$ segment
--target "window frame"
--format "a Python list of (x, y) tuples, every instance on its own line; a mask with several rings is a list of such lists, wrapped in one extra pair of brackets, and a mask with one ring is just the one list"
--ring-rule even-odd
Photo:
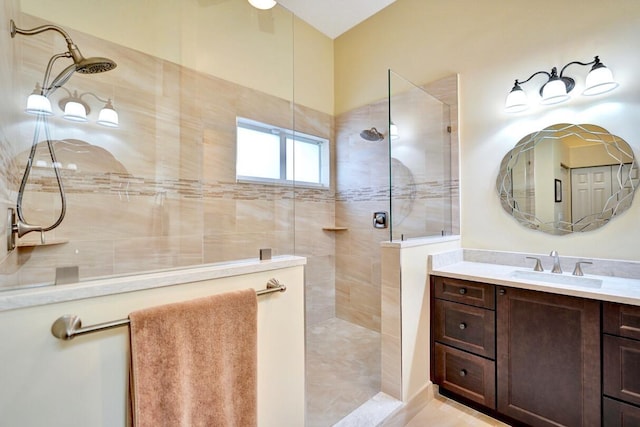
[[(236, 163), (235, 168), (236, 182), (257, 183), (275, 185), (280, 185), (327, 189), (330, 187), (330, 160), (329, 149), (330, 143), (328, 139), (273, 125), (242, 117), (236, 117)], [(238, 167), (238, 128), (242, 128), (255, 131), (279, 136), (280, 179), (269, 178), (247, 175), (240, 175), (237, 173)], [(287, 179), (287, 139), (292, 140), (294, 148), (291, 156), (295, 156), (295, 146), (296, 142), (308, 143), (317, 146), (319, 150), (318, 159), (319, 182), (315, 182), (295, 180), (295, 163), (293, 169), (294, 179)]]

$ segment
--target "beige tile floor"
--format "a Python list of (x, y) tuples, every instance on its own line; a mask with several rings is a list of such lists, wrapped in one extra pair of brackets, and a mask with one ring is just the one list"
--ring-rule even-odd
[[(331, 318), (307, 329), (306, 356), (306, 418), (305, 427), (331, 427), (380, 392), (380, 334), (338, 318)], [(509, 427), (507, 425), (436, 393), (435, 397), (413, 418), (407, 423), (405, 427)], [(357, 427), (374, 427), (361, 425)]]
[(380, 334), (370, 330), (340, 319), (333, 318), (308, 328), (306, 346), (306, 420), (305, 427), (330, 427), (374, 396), (380, 391)]
[(508, 425), (501, 422), (460, 404), (454, 401), (441, 396), (436, 393), (434, 399), (429, 402), (426, 407), (407, 423), (405, 427), (504, 427), (509, 427)]

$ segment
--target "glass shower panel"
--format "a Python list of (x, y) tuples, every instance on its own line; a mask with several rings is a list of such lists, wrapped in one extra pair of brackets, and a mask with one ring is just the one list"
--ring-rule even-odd
[[(42, 82), (49, 59), (65, 49), (64, 38), (54, 30), (30, 36), (20, 34), (2, 39), (0, 54), (8, 69), (3, 69), (0, 91), (6, 101), (0, 121), (0, 158), (7, 172), (0, 183), (4, 211), (15, 209), (18, 190), (37, 126), (41, 128), (35, 139), (37, 150), (21, 204), (27, 223), (49, 225), (56, 219), (62, 208), (52, 159), (48, 157), (47, 138), (52, 141), (66, 197), (66, 215), (60, 226), (45, 233), (31, 232), (18, 239), (16, 249), (0, 249), (0, 289), (49, 285), (103, 277), (259, 257), (259, 248), (272, 248), (274, 255), (294, 253), (294, 184), (268, 185), (236, 181), (236, 119), (240, 117), (294, 130), (293, 69), (293, 14), (280, 6), (261, 12), (244, 0), (179, 0), (168, 2), (133, 2), (126, 0), (100, 2), (29, 0), (7, 0), (1, 11), (5, 23), (13, 19), (19, 28), (29, 29), (49, 23), (65, 29), (86, 57), (108, 57), (118, 64), (114, 70), (96, 74), (73, 73), (63, 85), (49, 96), (53, 112), (47, 123), (47, 134), (36, 116), (24, 113), (26, 98)], [(71, 99), (80, 100), (87, 113), (87, 122), (69, 121), (63, 117), (65, 103)], [(119, 127), (102, 127), (96, 119), (109, 99), (119, 116)], [(50, 76), (60, 76), (73, 61), (62, 56), (56, 60)]]
[(388, 74), (389, 96), (389, 160), (390, 210), (390, 240), (405, 240), (411, 238), (452, 234), (451, 152), (451, 115), (450, 106), (431, 95), (423, 88), (414, 84), (390, 69)]

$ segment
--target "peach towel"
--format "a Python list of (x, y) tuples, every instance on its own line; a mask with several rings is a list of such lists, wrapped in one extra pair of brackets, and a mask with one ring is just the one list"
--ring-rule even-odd
[(133, 423), (135, 427), (206, 427), (221, 426), (248, 427), (257, 425), (257, 299), (254, 289), (246, 289), (183, 302), (144, 309), (130, 313), (131, 365), (131, 390)]

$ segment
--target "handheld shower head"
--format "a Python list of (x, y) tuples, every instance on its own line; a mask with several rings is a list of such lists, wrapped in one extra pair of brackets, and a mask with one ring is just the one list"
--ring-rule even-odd
[(384, 135), (378, 131), (375, 127), (370, 128), (372, 129), (368, 129), (361, 131), (360, 136), (364, 139), (368, 141), (376, 142), (381, 141), (384, 139)]

